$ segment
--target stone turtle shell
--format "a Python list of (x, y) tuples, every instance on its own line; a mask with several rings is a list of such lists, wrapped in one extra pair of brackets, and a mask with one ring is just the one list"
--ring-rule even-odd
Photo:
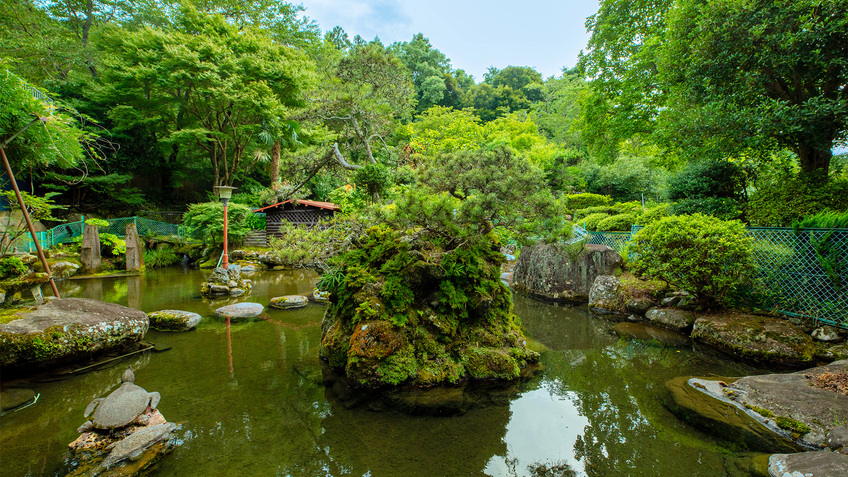
[(113, 429), (129, 424), (146, 410), (151, 398), (150, 394), (144, 389), (130, 382), (125, 382), (96, 406), (92, 421), (96, 428)]

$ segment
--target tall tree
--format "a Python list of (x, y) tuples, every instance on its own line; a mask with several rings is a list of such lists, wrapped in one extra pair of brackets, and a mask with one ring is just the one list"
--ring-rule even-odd
[(301, 91), (311, 79), (311, 64), (300, 51), (277, 44), (261, 32), (250, 27), (240, 28), (219, 15), (209, 15), (187, 6), (180, 11), (175, 30), (166, 31), (145, 27), (135, 32), (114, 31), (107, 38), (113, 55), (110, 59), (106, 93), (117, 103), (110, 115), (126, 127), (143, 124), (156, 131), (157, 140), (177, 154), (181, 145), (192, 145), (204, 151), (212, 166), (215, 185), (231, 185), (242, 167), (245, 151), (255, 145), (263, 124), (277, 121), (302, 102)]
[(662, 70), (673, 93), (673, 99), (664, 115), (667, 137), (696, 153), (704, 154), (711, 150), (732, 154), (743, 148), (762, 148), (771, 143), (794, 151), (806, 176), (821, 181), (827, 180), (833, 145), (848, 141), (848, 2), (841, 0), (681, 0), (671, 19)]
[(388, 50), (399, 57), (411, 74), (415, 90), (417, 102), (416, 111), (421, 112), (435, 105), (441, 105), (448, 97), (448, 86), (446, 82), (450, 80), (450, 60), (441, 52), (432, 46), (427, 38), (421, 33), (416, 33), (411, 41), (391, 44)]

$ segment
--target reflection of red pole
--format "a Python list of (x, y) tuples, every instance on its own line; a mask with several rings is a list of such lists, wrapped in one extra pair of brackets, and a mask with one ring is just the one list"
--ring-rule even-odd
[(227, 228), (228, 224), (228, 207), (227, 202), (225, 199), (223, 209), (223, 268), (228, 270), (228, 232)]
[[(55, 283), (50, 269), (35, 231), (30, 217), (25, 205), (11, 168), (6, 155), (4, 147), (0, 147), (0, 153), (9, 178), (11, 182), (23, 215), (25, 219), (33, 241), (36, 247), (37, 253), (46, 273), (55, 297), (60, 297), (57, 287)], [(226, 208), (225, 210), (225, 224), (226, 222)]]
[(234, 374), (232, 348), (230, 328), (230, 317), (226, 317), (226, 326), (228, 346), (228, 359), (229, 371), (231, 378)]

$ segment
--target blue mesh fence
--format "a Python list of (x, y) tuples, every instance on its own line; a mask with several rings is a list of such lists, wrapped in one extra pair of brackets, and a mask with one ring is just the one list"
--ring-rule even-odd
[[(826, 324), (848, 328), (848, 229), (805, 229), (795, 230), (791, 228), (747, 228), (748, 232), (754, 240), (752, 252), (758, 268), (758, 277), (765, 286), (774, 307), (784, 314), (810, 318)], [(631, 232), (591, 232), (574, 225), (574, 236), (570, 242), (585, 239), (588, 244), (604, 244), (622, 254), (632, 235), (643, 227), (633, 226)]]

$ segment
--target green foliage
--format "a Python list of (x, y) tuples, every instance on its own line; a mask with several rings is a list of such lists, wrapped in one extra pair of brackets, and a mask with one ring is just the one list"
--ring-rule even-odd
[(5, 257), (0, 259), (0, 280), (4, 280), (22, 275), (28, 270), (20, 259), (16, 257)]
[(348, 214), (357, 212), (363, 210), (370, 199), (364, 192), (353, 184), (346, 184), (337, 188), (330, 192), (327, 198), (330, 202), (339, 206), (343, 214)]
[(377, 195), (382, 194), (386, 191), (391, 184), (391, 177), (387, 168), (381, 164), (366, 164), (365, 166), (357, 170), (354, 175), (354, 181), (358, 188), (366, 193), (372, 198)]
[(792, 224), (793, 229), (816, 228), (829, 228), (848, 229), (848, 210), (841, 212), (826, 210), (804, 218)]
[[(190, 236), (203, 240), (204, 243), (219, 244), (223, 238), (223, 206), (219, 200), (205, 203), (192, 204), (184, 215), (183, 222)], [(247, 225), (247, 217), (252, 212), (250, 208), (242, 204), (230, 203), (228, 207), (228, 239), (232, 242), (240, 242), (250, 230)]]
[(619, 158), (608, 164), (589, 163), (582, 166), (581, 176), (586, 184), (586, 191), (594, 193), (607, 195), (619, 201), (640, 200), (643, 196), (654, 197), (658, 194), (665, 180), (665, 174), (662, 169), (650, 164), (648, 157), (626, 156)]
[(266, 217), (251, 213), (245, 220), (245, 226), (252, 230), (265, 230), (266, 226)]
[(568, 210), (575, 211), (591, 207), (606, 206), (612, 204), (613, 198), (609, 196), (591, 193), (581, 193), (577, 194), (570, 194), (565, 196), (565, 205)]
[[(9, 206), (12, 214), (2, 220), (2, 227), (0, 227), (0, 255), (7, 254), (15, 245), (15, 241), (29, 232), (14, 191), (3, 191), (0, 196)], [(55, 204), (53, 198), (58, 194), (49, 192), (42, 197), (32, 195), (21, 190), (21, 196), (27, 211), (33, 221), (45, 221), (58, 220), (52, 215), (54, 210), (61, 210), (65, 207)]]
[(674, 213), (678, 215), (700, 213), (717, 217), (726, 220), (741, 219), (744, 214), (746, 179), (746, 173), (739, 164), (724, 160), (712, 160), (708, 159), (696, 162), (690, 162), (668, 180), (667, 198), (677, 202), (674, 206)]
[(610, 217), (609, 213), (598, 212), (587, 215), (577, 222), (585, 229), (591, 231), (597, 231), (598, 224), (602, 221)]
[(638, 215), (631, 213), (627, 213), (625, 214), (618, 214), (606, 218), (597, 223), (596, 230), (599, 231), (630, 231), (633, 224), (638, 221)]
[[(111, 233), (100, 232), (99, 234), (101, 245), (101, 253), (103, 256), (122, 257), (126, 255), (126, 241)], [(99, 219), (89, 219), (92, 220), (101, 220)]]
[(158, 247), (154, 249), (145, 250), (143, 255), (145, 267), (152, 268), (159, 268), (174, 265), (181, 262), (181, 257), (174, 248), (166, 246), (164, 247)]
[(107, 220), (98, 218), (90, 218), (85, 220), (85, 224), (95, 226), (99, 228), (109, 226), (109, 222)]
[(756, 226), (787, 227), (807, 216), (813, 215), (826, 210), (848, 210), (848, 181), (832, 180), (825, 184), (814, 182), (791, 176), (779, 176), (770, 181), (758, 184), (758, 188), (750, 198), (747, 217), (751, 224)]
[(737, 199), (729, 198), (706, 197), (695, 199), (682, 199), (673, 204), (671, 210), (674, 215), (689, 215), (697, 213), (714, 216), (723, 220), (737, 220), (742, 219), (745, 214), (745, 208), (743, 203)]
[(636, 224), (639, 225), (645, 226), (660, 220), (665, 217), (672, 215), (672, 204), (659, 204), (652, 207), (648, 207), (637, 219)]
[(611, 205), (607, 206), (599, 206), (589, 207), (582, 209), (575, 210), (573, 213), (573, 222), (580, 222), (584, 218), (590, 215), (594, 214), (598, 214), (615, 215), (621, 212), (619, 208), (615, 205)]
[(755, 267), (751, 253), (752, 241), (741, 223), (736, 221), (725, 221), (709, 216), (697, 214), (689, 216), (671, 216), (649, 225), (635, 234), (628, 248), (629, 264), (634, 272), (667, 281), (670, 285), (692, 292), (703, 305), (708, 307), (725, 305), (728, 293), (747, 284)]

